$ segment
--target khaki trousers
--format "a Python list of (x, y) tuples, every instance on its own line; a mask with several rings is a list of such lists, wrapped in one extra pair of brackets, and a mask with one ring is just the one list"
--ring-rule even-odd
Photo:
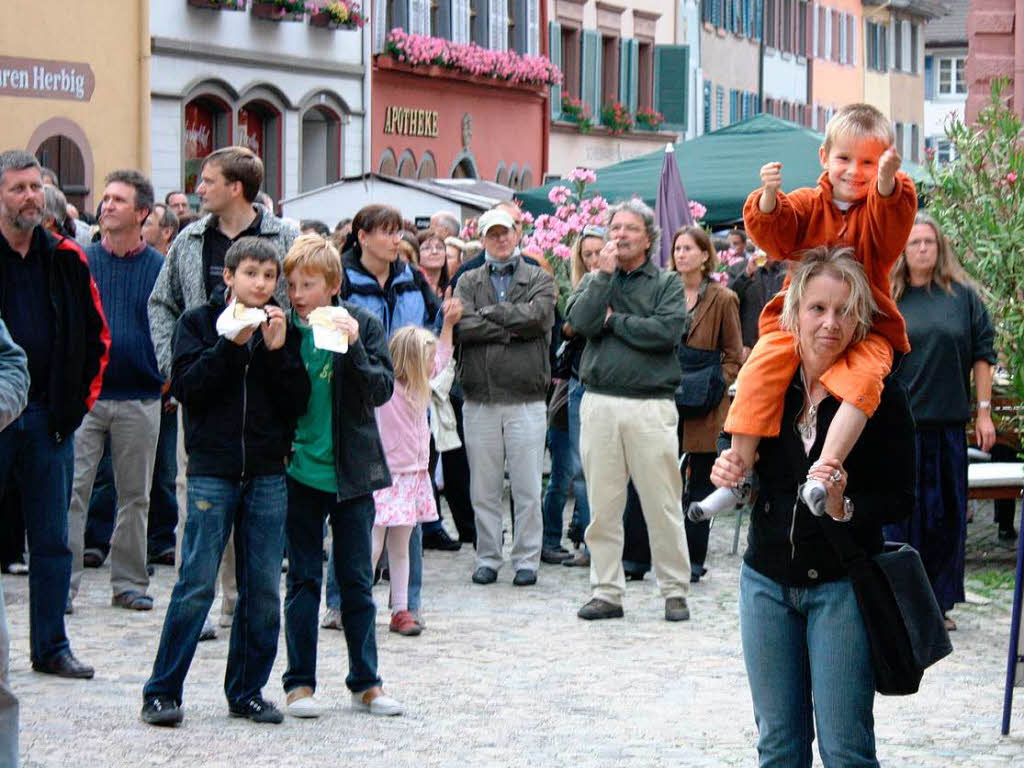
[(598, 394), (588, 391), (583, 395), (580, 413), (581, 426), (580, 441), (581, 455), (592, 519), (584, 535), (591, 554), (590, 580), (593, 596), (619, 606), (625, 590), (625, 577), (621, 561), (623, 548), (623, 512), (626, 502), (628, 479), (632, 479), (639, 496), (648, 531), (654, 569), (661, 593), (666, 598), (688, 596), (690, 567), (681, 502), (681, 477), (678, 466), (677, 410), (671, 399), (637, 399)]
[[(178, 423), (176, 453), (177, 462), (176, 493), (178, 512), (178, 524), (175, 530), (176, 541), (175, 558), (176, 571), (181, 567), (181, 549), (187, 516), (187, 456), (184, 439), (183, 406), (178, 405)], [(223, 615), (233, 615), (238, 593), (235, 568), (235, 549), (233, 535), (228, 540), (222, 558), (219, 574), (222, 592), (221, 611)]]

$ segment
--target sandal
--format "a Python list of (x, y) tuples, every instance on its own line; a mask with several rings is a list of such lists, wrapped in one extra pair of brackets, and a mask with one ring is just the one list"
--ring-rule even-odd
[(119, 607), (132, 610), (143, 611), (148, 611), (153, 609), (153, 598), (139, 591), (134, 590), (130, 590), (117, 594), (112, 597), (111, 605), (115, 607)]

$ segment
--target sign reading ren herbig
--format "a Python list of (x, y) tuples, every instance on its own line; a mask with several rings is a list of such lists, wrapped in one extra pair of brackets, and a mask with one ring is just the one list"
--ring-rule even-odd
[(87, 63), (19, 58), (0, 57), (0, 95), (90, 101), (95, 85), (95, 75)]

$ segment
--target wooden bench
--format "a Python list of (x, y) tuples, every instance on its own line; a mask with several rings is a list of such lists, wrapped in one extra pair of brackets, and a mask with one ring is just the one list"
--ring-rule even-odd
[(981, 462), (968, 464), (968, 498), (972, 500), (983, 499), (1015, 499), (1021, 496), (1024, 485), (1024, 463), (998, 463)]

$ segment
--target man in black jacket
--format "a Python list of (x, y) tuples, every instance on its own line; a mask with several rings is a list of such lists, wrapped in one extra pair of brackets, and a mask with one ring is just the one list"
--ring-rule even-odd
[(188, 518), (184, 533), (179, 577), (171, 596), (152, 674), (145, 687), (142, 720), (153, 725), (176, 725), (184, 718), (181, 706), (184, 682), (213, 598), (217, 570), (233, 526), (240, 574), (239, 591), (228, 655), (225, 688), (231, 715), (259, 722), (280, 723), (284, 716), (261, 696), (276, 655), (280, 621), (280, 579), (287, 501), (285, 466), (298, 418), (306, 409), (311, 386), (300, 356), (300, 333), (287, 325), (284, 311), (272, 301), (280, 270), (276, 248), (261, 237), (242, 237), (225, 254), (224, 279), (229, 291), (230, 317), (237, 317), (238, 304), (265, 311), (265, 319), (234, 334), (220, 335), (217, 319), (225, 310), (225, 297), (215, 291), (207, 305), (188, 310), (179, 320), (173, 339), (171, 392), (182, 404), (188, 462)]
[(32, 668), (37, 671), (71, 678), (92, 678), (93, 668), (76, 660), (70, 649), (63, 618), (71, 571), (71, 554), (68, 544), (68, 511), (73, 469), (73, 434), (99, 394), (109, 346), (109, 335), (97, 291), (83, 253), (72, 240), (54, 237), (42, 227), (43, 187), (39, 163), (31, 154), (17, 149), (0, 153), (0, 310), (15, 342), (26, 352), (31, 380), (28, 405), (20, 417), (0, 434), (0, 494), (9, 477), (18, 479), (31, 556), (30, 583), (30, 628)]

